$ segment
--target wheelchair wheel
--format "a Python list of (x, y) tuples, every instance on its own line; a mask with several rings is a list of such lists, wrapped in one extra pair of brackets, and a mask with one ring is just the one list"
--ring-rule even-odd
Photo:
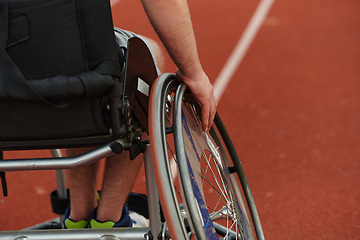
[(184, 219), (179, 206), (182, 204), (178, 182), (174, 181), (170, 168), (170, 163), (175, 156), (175, 150), (173, 140), (173, 108), (175, 92), (179, 84), (174, 74), (163, 74), (154, 82), (151, 91), (149, 105), (149, 132), (152, 160), (162, 209), (165, 217), (166, 225), (169, 231), (171, 239), (180, 240), (188, 239), (188, 232), (189, 232), (185, 226)]
[[(187, 86), (183, 84), (178, 89), (175, 95), (174, 117), (174, 131), (176, 154), (178, 161), (182, 190), (182, 198), (184, 201), (187, 219), (193, 232), (197, 239), (216, 239), (220, 238), (229, 239), (255, 239), (256, 234), (258, 239), (264, 239), (264, 237), (259, 219), (249, 186), (239, 159), (237, 155), (234, 147), (218, 114), (215, 119), (215, 123), (209, 132), (203, 132), (199, 115), (200, 111), (200, 107), (190, 94), (184, 94)], [(244, 196), (247, 200), (246, 205), (244, 201)], [(249, 215), (247, 206), (249, 206)], [(241, 182), (242, 189), (239, 184)]]

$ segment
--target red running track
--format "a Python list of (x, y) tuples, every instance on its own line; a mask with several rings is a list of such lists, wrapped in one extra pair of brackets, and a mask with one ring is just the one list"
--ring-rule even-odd
[[(275, 0), (273, 6), (219, 102), (218, 110), (229, 131), (244, 165), (261, 219), (266, 239), (360, 239), (360, 81), (360, 2), (356, 0), (305, 0), (301, 1), (287, 0)], [(259, 2), (247, 0), (239, 1), (234, 0), (222, 1), (207, 0), (203, 1), (189, 1), (202, 64), (211, 79), (215, 81), (247, 25)], [(53, 171), (7, 173), (10, 197), (0, 197), (0, 230), (20, 229), (56, 217), (51, 213), (48, 195), (55, 187), (55, 175)], [(115, 25), (157, 39), (138, 1), (124, 0), (113, 7)], [(144, 179), (140, 174), (134, 189), (143, 191)], [(175, 68), (167, 56), (166, 72), (174, 72)], [(9, 158), (21, 153), (4, 153)], [(41, 151), (31, 154), (42, 155), (49, 153)]]

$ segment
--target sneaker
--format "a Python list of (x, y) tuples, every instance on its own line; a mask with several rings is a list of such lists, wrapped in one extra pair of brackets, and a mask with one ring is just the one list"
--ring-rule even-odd
[(69, 205), (66, 210), (64, 216), (64, 220), (63, 224), (65, 229), (79, 229), (86, 228), (88, 226), (88, 222), (85, 220), (75, 221), (70, 218), (69, 219), (70, 211), (70, 205)]
[(96, 214), (97, 208), (94, 209), (91, 215), (89, 223), (89, 227), (92, 228), (109, 228), (128, 227), (132, 227), (132, 221), (130, 217), (129, 216), (128, 211), (129, 211), (127, 206), (125, 206), (123, 210), (122, 215), (119, 221), (118, 222), (108, 221), (101, 222), (96, 219)]

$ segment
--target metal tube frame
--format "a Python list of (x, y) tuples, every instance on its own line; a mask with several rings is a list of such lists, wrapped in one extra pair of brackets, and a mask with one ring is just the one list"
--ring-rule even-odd
[(124, 140), (120, 139), (107, 144), (81, 155), (73, 157), (66, 157), (46, 158), (24, 159), (8, 159), (5, 161), (0, 161), (0, 171), (15, 171), (38, 170), (48, 170), (69, 169), (78, 167), (86, 165), (100, 160), (116, 153), (112, 150), (114, 145), (119, 145), (124, 146)]
[(150, 226), (151, 232), (155, 235), (153, 236), (157, 237), (161, 231), (161, 225), (160, 206), (160, 202), (157, 188), (156, 181), (154, 177), (154, 170), (151, 155), (150, 143), (146, 145), (146, 150), (144, 154), (144, 161), (146, 181), (147, 193), (149, 213)]
[[(57, 194), (58, 198), (63, 199), (68, 199), (66, 187), (65, 172), (63, 169), (59, 170), (55, 170), (56, 172), (57, 191)], [(61, 158), (62, 156), (61, 150), (59, 149), (50, 149), (51, 153), (54, 158)], [(59, 218), (60, 218), (59, 221), (63, 229), (64, 226), (63, 225), (64, 215), (60, 215)]]
[[(145, 172), (147, 183), (147, 190), (150, 227), (132, 228), (100, 229), (62, 229), (40, 230), (34, 230), (31, 227), (23, 230), (13, 231), (0, 231), (0, 239), (5, 240), (43, 240), (47, 239), (58, 240), (78, 240), (82, 239), (95, 240), (115, 240), (119, 239), (124, 240), (151, 240), (157, 237), (161, 231), (160, 206), (156, 183), (154, 179), (154, 174), (149, 143), (144, 153), (144, 162), (146, 170)], [(65, 177), (62, 169), (74, 168), (98, 161), (115, 153), (112, 150), (112, 142), (82, 155), (75, 157), (61, 157), (61, 150), (52, 150), (53, 158), (31, 159), (13, 159), (4, 161), (0, 161), (0, 171), (45, 170), (57, 170), (57, 176), (58, 188), (62, 193), (62, 197), (66, 197)], [(114, 142), (122, 144), (120, 140)]]
[(105, 237), (109, 239), (136, 240), (144, 240), (149, 239), (148, 235), (149, 228), (116, 228), (112, 229), (66, 229), (48, 230), (44, 230), (6, 231), (0, 232), (0, 238), (3, 240), (61, 240), (78, 240), (82, 239), (93, 240), (98, 240)]

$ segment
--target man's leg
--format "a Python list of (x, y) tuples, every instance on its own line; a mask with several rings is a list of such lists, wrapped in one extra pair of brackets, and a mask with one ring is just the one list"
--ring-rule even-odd
[(108, 158), (106, 162), (104, 176), (100, 201), (97, 211), (97, 220), (102, 222), (110, 220), (114, 222), (118, 222), (121, 217), (122, 211), (127, 198), (132, 188), (142, 163), (142, 155), (133, 160), (130, 160), (128, 150), (119, 155), (115, 155)]
[[(116, 223), (121, 217), (123, 207), (135, 181), (142, 162), (142, 157), (140, 156), (134, 160), (130, 160), (128, 151), (124, 151), (123, 153), (111, 156), (107, 159), (105, 169), (100, 201), (97, 211), (97, 220), (102, 221), (106, 221), (110, 220)], [(99, 162), (79, 168), (68, 170), (68, 178), (71, 195), (71, 209), (70, 218), (75, 221), (84, 220), (88, 221), (92, 211), (97, 205), (97, 197), (96, 197)], [(146, 39), (152, 45), (157, 61), (157, 66), (161, 71), (164, 64), (164, 58), (160, 48), (157, 43), (150, 39)], [(85, 151), (81, 149), (71, 149), (66, 151), (68, 156), (79, 155)]]
[[(93, 209), (97, 206), (97, 196), (98, 172), (100, 161), (94, 163), (77, 168), (67, 170), (67, 174), (69, 187), (70, 191), (70, 203), (71, 209), (70, 214), (70, 218), (75, 221), (85, 220), (88, 221), (91, 213)], [(91, 149), (66, 149), (66, 156), (76, 156), (85, 153)]]
[[(119, 221), (126, 200), (132, 188), (142, 163), (142, 159), (141, 155), (134, 160), (130, 160), (128, 151), (124, 151), (123, 153), (114, 155), (106, 159), (106, 162), (99, 206), (97, 202), (98, 171), (100, 162), (96, 162), (85, 166), (73, 169), (69, 169), (67, 172), (71, 199), (70, 197), (71, 212), (69, 217), (76, 222), (77, 221), (84, 220), (89, 221), (91, 212), (92, 212), (98, 205), (97, 215), (97, 220), (101, 221), (106, 221), (110, 220), (114, 222)], [(80, 155), (86, 151), (83, 149), (67, 149), (67, 156), (73, 156)]]

